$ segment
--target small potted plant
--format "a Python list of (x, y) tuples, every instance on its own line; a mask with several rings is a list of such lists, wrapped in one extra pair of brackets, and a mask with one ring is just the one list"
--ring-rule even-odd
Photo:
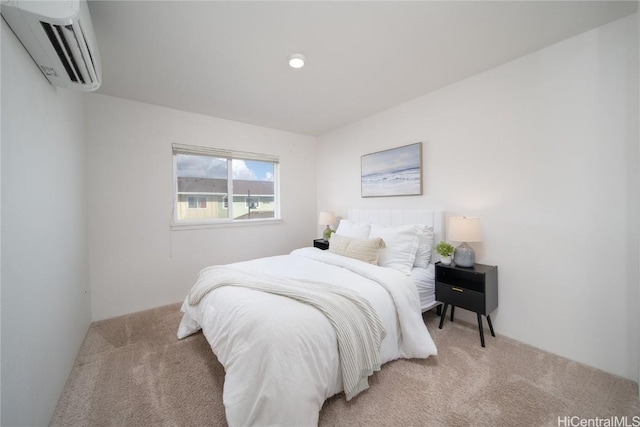
[(435, 247), (436, 251), (441, 257), (441, 263), (445, 265), (450, 265), (455, 249), (452, 245), (444, 241), (440, 241)]

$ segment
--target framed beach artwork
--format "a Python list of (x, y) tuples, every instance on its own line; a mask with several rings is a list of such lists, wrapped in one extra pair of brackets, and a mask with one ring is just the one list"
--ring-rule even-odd
[(361, 197), (372, 197), (422, 195), (422, 142), (387, 150), (364, 155), (361, 158)]

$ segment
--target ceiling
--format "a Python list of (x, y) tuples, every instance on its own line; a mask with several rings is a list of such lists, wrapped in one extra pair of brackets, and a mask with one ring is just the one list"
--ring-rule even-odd
[[(102, 59), (103, 81), (98, 93), (313, 136), (320, 135), (575, 35), (633, 13), (638, 9), (636, 1), (495, 1), (326, 1), (322, 2), (304, 1), (278, 2), (272, 1), (90, 1), (89, 6)], [(291, 53), (305, 54), (308, 63), (300, 71), (289, 68), (287, 60)]]

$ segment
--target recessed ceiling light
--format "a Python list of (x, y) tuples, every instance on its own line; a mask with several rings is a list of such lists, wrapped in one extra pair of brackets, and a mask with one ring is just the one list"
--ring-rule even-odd
[(289, 64), (292, 68), (297, 69), (301, 68), (304, 66), (306, 58), (301, 54), (293, 53), (295, 54), (290, 55), (289, 60)]

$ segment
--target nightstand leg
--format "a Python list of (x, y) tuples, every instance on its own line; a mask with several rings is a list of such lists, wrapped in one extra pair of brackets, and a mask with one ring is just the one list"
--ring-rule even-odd
[[(442, 310), (441, 317), (439, 325), (439, 329), (442, 329), (443, 323), (446, 316), (446, 312), (449, 304), (445, 303), (443, 308)], [(452, 308), (453, 310), (453, 307)]]
[(477, 312), (477, 316), (479, 331), (481, 342), (481, 346), (484, 347), (485, 347), (484, 337), (482, 321), (481, 314)]
[(452, 305), (451, 308), (451, 310), (450, 321), (452, 321), (453, 323), (454, 319), (454, 314), (455, 306)]
[(496, 336), (494, 332), (491, 320), (489, 315), (486, 316), (487, 319), (491, 334), (494, 338)]

